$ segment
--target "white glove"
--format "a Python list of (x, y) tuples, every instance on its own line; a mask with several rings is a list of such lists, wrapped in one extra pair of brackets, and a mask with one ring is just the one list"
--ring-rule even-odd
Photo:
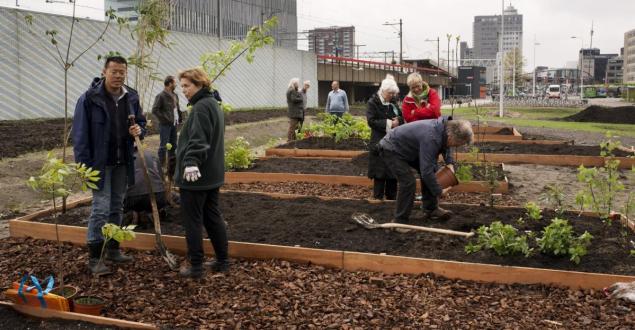
[(198, 180), (201, 176), (201, 174), (198, 167), (196, 166), (190, 166), (185, 168), (184, 174), (184, 178), (186, 181), (193, 182)]

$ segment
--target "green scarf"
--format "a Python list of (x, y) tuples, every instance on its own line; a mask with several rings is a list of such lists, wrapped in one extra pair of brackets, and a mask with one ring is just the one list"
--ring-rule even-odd
[(420, 104), (422, 100), (427, 98), (429, 93), (429, 91), (430, 89), (428, 84), (424, 83), (423, 85), (423, 89), (422, 93), (418, 94), (418, 95), (411, 92), (411, 93), (417, 104)]

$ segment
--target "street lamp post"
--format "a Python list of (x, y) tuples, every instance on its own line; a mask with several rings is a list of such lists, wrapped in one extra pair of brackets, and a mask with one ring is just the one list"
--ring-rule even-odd
[(583, 67), (584, 59), (584, 42), (582, 37), (575, 36), (571, 36), (571, 39), (581, 39), (581, 50), (582, 54), (580, 56), (579, 72), (580, 86), (580, 100), (584, 99), (584, 83), (583, 85), (584, 73)]
[(503, 45), (504, 25), (504, 0), (502, 0), (502, 8), (501, 23), (500, 44), (499, 48), (500, 58), (499, 84), (499, 117), (503, 117), (504, 115), (503, 105), (504, 101), (504, 72), (503, 68), (504, 68), (503, 64), (504, 60), (503, 56), (504, 54), (503, 48), (504, 44)]
[(536, 46), (540, 45), (540, 44), (536, 42), (536, 38), (534, 34), (533, 55), (533, 67), (534, 65), (533, 74), (533, 91), (532, 96), (535, 97), (536, 95), (536, 74), (537, 76), (536, 67)]
[(440, 37), (437, 37), (435, 41), (435, 39), (425, 39), (426, 42), (436, 42), (437, 44), (437, 76), (441, 75), (440, 74)]

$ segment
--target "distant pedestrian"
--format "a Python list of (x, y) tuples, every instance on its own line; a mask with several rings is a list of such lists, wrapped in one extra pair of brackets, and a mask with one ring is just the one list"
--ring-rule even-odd
[[(205, 72), (199, 68), (184, 70), (178, 75), (183, 93), (192, 107), (190, 114), (183, 126), (177, 144), (176, 158), (175, 185), (180, 188), (182, 221), (186, 232), (187, 252), (189, 266), (180, 271), (180, 276), (197, 278), (203, 276), (203, 266), (214, 271), (225, 272), (229, 270), (227, 233), (219, 205), (219, 190), (224, 182), (224, 115), (210, 89), (210, 82)], [(205, 229), (214, 249), (216, 260), (204, 263), (202, 228)]]
[(382, 82), (377, 93), (374, 94), (368, 102), (366, 115), (368, 124), (371, 129), (371, 135), (369, 149), (368, 178), (373, 179), (373, 198), (392, 200), (396, 199), (397, 193), (397, 181), (387, 168), (383, 160), (379, 155), (378, 146), (379, 141), (389, 132), (396, 127), (404, 123), (399, 107), (397, 104), (399, 89), (393, 76), (388, 75)]
[(349, 111), (349, 107), (347, 95), (345, 91), (339, 88), (339, 81), (333, 81), (331, 85), (332, 91), (328, 94), (325, 111), (329, 114), (334, 115), (341, 118), (344, 113)]
[[(160, 145), (159, 144), (158, 157), (159, 163), (162, 168), (165, 164), (166, 158), (166, 144), (168, 143), (175, 147), (167, 152), (169, 159), (168, 164), (172, 163), (175, 156), (175, 148), (177, 141), (177, 127), (182, 121), (182, 114), (179, 105), (178, 96), (174, 93), (176, 86), (176, 82), (174, 76), (167, 76), (164, 81), (164, 90), (158, 94), (155, 98), (152, 109), (152, 113), (157, 119), (159, 123)], [(171, 178), (173, 174), (173, 170), (172, 166), (168, 166), (168, 174)]]
[[(89, 253), (88, 268), (93, 275), (101, 275), (110, 273), (110, 269), (101, 259), (104, 238), (102, 234), (102, 227), (107, 223), (121, 225), (123, 218), (123, 204), (127, 185), (134, 185), (135, 172), (133, 151), (135, 135), (142, 138), (145, 133), (146, 120), (143, 114), (137, 92), (124, 84), (127, 73), (127, 60), (120, 56), (111, 56), (106, 58), (101, 79), (96, 78), (88, 91), (81, 95), (77, 102), (74, 114), (72, 136), (75, 161), (99, 171), (100, 180), (96, 183), (98, 187), (92, 191), (92, 206), (88, 221), (87, 242)], [(106, 248), (105, 259), (119, 263), (130, 262), (134, 258), (121, 253), (117, 240), (109, 240)], [(134, 116), (136, 124), (129, 127), (129, 116)]]
[(296, 132), (299, 128), (304, 119), (304, 98), (302, 93), (299, 88), (300, 82), (298, 78), (292, 78), (289, 83), (286, 95), (288, 110), (289, 124), (287, 138), (288, 142), (292, 141), (296, 139)]
[(402, 105), (402, 110), (404, 119), (406, 122), (410, 122), (427, 119), (435, 119), (441, 116), (441, 101), (436, 90), (430, 88), (428, 84), (424, 81), (419, 73), (415, 72), (410, 74), (407, 78), (407, 84), (410, 90), (406, 97), (404, 99)]

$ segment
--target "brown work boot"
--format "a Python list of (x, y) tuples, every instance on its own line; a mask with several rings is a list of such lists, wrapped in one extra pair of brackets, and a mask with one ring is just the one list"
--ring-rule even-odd
[(425, 217), (426, 219), (446, 221), (450, 219), (453, 214), (451, 211), (443, 209), (444, 208), (438, 207), (436, 209), (432, 211), (428, 211), (428, 210), (424, 211)]

